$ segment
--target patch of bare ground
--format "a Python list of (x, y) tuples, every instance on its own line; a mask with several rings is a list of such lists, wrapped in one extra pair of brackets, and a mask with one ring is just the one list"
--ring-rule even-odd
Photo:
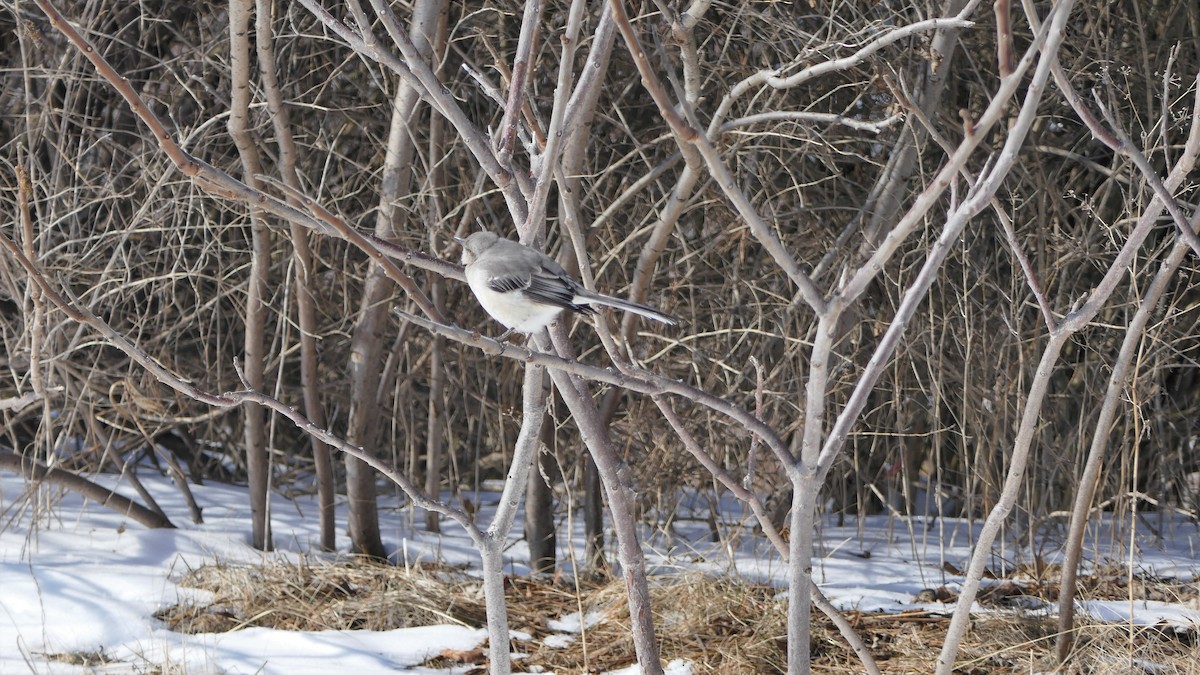
[[(443, 566), (404, 568), (347, 560), (336, 564), (209, 565), (188, 573), (179, 583), (212, 593), (207, 602), (178, 604), (159, 611), (155, 616), (180, 633), (223, 632), (256, 625), (286, 630), (381, 630), (446, 623), (483, 627), (484, 615), (480, 583), (460, 569)], [(985, 606), (999, 611), (976, 619), (962, 651), (958, 673), (1056, 672), (1063, 673), (1175, 673), (1200, 675), (1200, 654), (1196, 632), (1165, 627), (1092, 624), (1079, 626), (1075, 651), (1063, 667), (1053, 663), (1054, 622), (1045, 612), (1022, 611), (1016, 598), (1051, 600), (1050, 570), (1043, 570), (1042, 580), (1014, 577), (994, 582), (980, 598)], [(689, 659), (696, 673), (746, 674), (783, 672), (785, 664), (785, 604), (779, 589), (721, 577), (681, 574), (656, 578), (652, 592), (663, 659)], [(630, 665), (634, 660), (622, 580), (517, 577), (507, 580), (511, 628), (532, 635), (531, 641), (514, 641), (513, 650), (526, 655), (519, 663), (524, 670), (562, 673), (601, 672)], [(946, 630), (949, 617), (926, 611), (869, 614), (850, 611), (847, 616), (887, 673), (929, 672)], [(1166, 580), (1137, 579), (1131, 584), (1113, 570), (1086, 577), (1082, 584), (1084, 598), (1128, 599), (1131, 591), (1150, 599), (1184, 602), (1195, 599), (1195, 585)], [(829, 621), (816, 617), (813, 642), (814, 671), (829, 673), (861, 672), (863, 667)], [(470, 664), (485, 668), (484, 651), (445, 652), (425, 664), (431, 667)], [(589, 617), (587, 630), (564, 639), (549, 623), (578, 611)], [(954, 600), (946, 589), (929, 589), (941, 592), (943, 601)]]

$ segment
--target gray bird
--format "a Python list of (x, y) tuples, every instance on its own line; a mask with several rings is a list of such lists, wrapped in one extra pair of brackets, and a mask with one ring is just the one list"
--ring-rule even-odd
[(461, 260), (464, 265), (468, 285), (486, 312), (508, 329), (499, 339), (506, 337), (514, 331), (526, 334), (535, 333), (548, 326), (564, 309), (587, 315), (595, 311), (592, 305), (603, 305), (625, 310), (670, 325), (678, 325), (677, 319), (650, 307), (590, 291), (573, 278), (552, 258), (527, 246), (485, 231), (475, 233), (466, 238), (454, 238), (463, 248)]

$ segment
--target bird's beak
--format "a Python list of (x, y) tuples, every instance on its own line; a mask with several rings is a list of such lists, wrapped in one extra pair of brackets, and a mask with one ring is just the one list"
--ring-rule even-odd
[(465, 246), (466, 241), (462, 238), (457, 236), (453, 236), (452, 239), (461, 246)]

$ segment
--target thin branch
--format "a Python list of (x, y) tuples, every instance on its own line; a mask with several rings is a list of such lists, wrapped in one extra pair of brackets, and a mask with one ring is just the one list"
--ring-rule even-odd
[(730, 474), (707, 452), (702, 448), (695, 438), (686, 428), (683, 421), (666, 400), (659, 396), (651, 396), (652, 399), (683, 444), (685, 449), (715, 478), (737, 498), (748, 505), (762, 529), (764, 534), (777, 551), (786, 559), (788, 554), (788, 545), (772, 521), (761, 499)]
[[(586, 4), (586, 0), (573, 0), (568, 15), (567, 22), (561, 39), (562, 51), (559, 57), (560, 63), (549, 125), (544, 135), (546, 139), (544, 147), (533, 157), (532, 168), (536, 181), (530, 201), (527, 220), (518, 227), (521, 242), (536, 243), (545, 236), (545, 215), (550, 191), (556, 172), (561, 169), (560, 160), (563, 144), (562, 131), (564, 123), (570, 112), (569, 105), (574, 73), (575, 53), (579, 43), (579, 35)], [(540, 6), (541, 2), (527, 4), (527, 14), (530, 5), (536, 4)]]
[(534, 363), (584, 379), (609, 384), (652, 396), (669, 393), (709, 408), (735, 421), (750, 433), (758, 434), (784, 464), (790, 464), (794, 461), (784, 442), (770, 426), (724, 399), (685, 384), (644, 370), (639, 370), (636, 376), (563, 358), (555, 354), (537, 351), (505, 342), (499, 342), (463, 328), (438, 323), (394, 308), (395, 315), (430, 331), (493, 356), (500, 356), (527, 363)]
[[(997, 198), (993, 195), (988, 201), (1000, 223), (1010, 249), (1022, 270), (1026, 281), (1042, 313), (1044, 322), (1051, 331), (1055, 330), (1057, 321), (1035, 272), (1017, 237), (1010, 215)], [(923, 127), (930, 136), (943, 150), (948, 156), (953, 154), (954, 148), (950, 143), (935, 127), (920, 107), (914, 105), (906, 93), (896, 87), (890, 78), (885, 78), (895, 98)], [(965, 166), (961, 166), (960, 173), (969, 183), (974, 184), (977, 177)]]
[(443, 85), (427, 64), (420, 59), (418, 51), (387, 5), (373, 0), (372, 4), (406, 61), (402, 61), (393, 54), (380, 48), (372, 35), (369, 43), (365, 37), (369, 30), (369, 24), (361, 26), (364, 35), (358, 34), (336, 18), (314, 0), (298, 0), (302, 5), (327, 28), (337, 35), (354, 51), (390, 69), (417, 89), (432, 108), (449, 120), (459, 133), (465, 145), (493, 181), (501, 190), (510, 208), (523, 217), (525, 200), (519, 186), (520, 174), (512, 174), (499, 163), (485, 134), (474, 125), (454, 99), (448, 88)]
[(963, 29), (973, 27), (975, 23), (965, 18), (972, 14), (979, 0), (972, 0), (957, 16), (928, 19), (891, 30), (868, 43), (852, 54), (842, 58), (824, 62), (804, 69), (790, 76), (781, 77), (783, 69), (763, 70), (742, 80), (732, 87), (717, 106), (709, 127), (709, 135), (713, 134), (723, 123), (734, 103), (749, 91), (764, 86), (780, 89), (794, 88), (820, 76), (849, 69), (857, 66), (885, 47), (913, 35), (925, 32), (948, 29)]
[[(511, 168), (511, 162), (519, 125), (518, 115), (523, 107), (531, 68), (531, 61), (534, 53), (538, 27), (544, 7), (543, 0), (528, 0), (524, 5), (524, 14), (522, 19), (509, 87), (509, 94), (498, 133), (500, 138), (496, 152), (499, 163), (503, 166)], [(560, 73), (573, 67), (572, 62), (564, 57), (560, 69)]]
[[(684, 425), (683, 421), (662, 397), (652, 397), (652, 399), (683, 443), (686, 450), (696, 458), (711, 474), (737, 498), (749, 506), (764, 534), (785, 561), (789, 559), (788, 544), (774, 524), (760, 498), (746, 486), (740, 483), (703, 449)], [(871, 653), (853, 627), (829, 601), (815, 584), (810, 585), (813, 603), (833, 621), (869, 673), (876, 674), (881, 672)]]
[[(655, 638), (653, 614), (644, 556), (639, 540), (632, 473), (613, 443), (609, 427), (600, 414), (587, 385), (561, 370), (550, 368), (550, 375), (569, 410), (600, 475), (606, 495), (612, 526), (617, 536), (618, 557), (625, 580), (625, 590), (631, 625), (631, 632), (638, 663), (646, 675), (663, 675), (659, 647)], [(533, 341), (540, 350), (556, 349), (560, 355), (573, 356), (571, 344), (562, 323), (552, 323), (549, 337), (546, 331), (534, 336)]]
[(642, 49), (636, 33), (627, 14), (622, 0), (610, 0), (615, 20), (638, 69), (643, 84), (656, 104), (660, 114), (681, 141), (695, 146), (704, 159), (709, 170), (739, 214), (746, 221), (755, 237), (772, 258), (796, 285), (806, 302), (817, 312), (824, 312), (827, 302), (807, 274), (801, 270), (799, 264), (775, 234), (774, 229), (766, 223), (737, 184), (735, 178), (725, 165), (718, 151), (701, 131), (686, 120), (676, 109)]
[(1010, 0), (995, 0), (994, 11), (996, 19), (997, 41), (997, 61), (1001, 77), (1011, 75), (1013, 67), (1013, 39), (1010, 10)]
[(522, 493), (525, 489), (527, 474), (535, 460), (540, 441), (541, 427), (546, 416), (547, 391), (544, 379), (545, 369), (537, 363), (528, 363), (525, 369), (522, 399), (522, 421), (512, 452), (512, 459), (498, 506), (491, 523), (485, 532), (490, 540), (504, 544), (513, 524)]
[(375, 235), (361, 233), (354, 229), (341, 218), (330, 212), (310, 198), (286, 185), (278, 185), (281, 191), (305, 206), (315, 217), (328, 226), (343, 239), (359, 248), (375, 263), (380, 266), (388, 278), (397, 283), (423, 312), (435, 320), (445, 321), (441, 311), (428, 297), (412, 277), (401, 270), (392, 259), (403, 259), (408, 263), (435, 272), (445, 277), (465, 281), (465, 275), (461, 266), (428, 256), (412, 249), (397, 246)]
[[(1064, 548), (1063, 573), (1060, 586), (1058, 632), (1056, 651), (1060, 662), (1065, 659), (1074, 641), (1074, 613), (1075, 581), (1082, 552), (1082, 541), (1090, 507), (1094, 497), (1107, 447), (1110, 425), (1115, 416), (1136, 344), (1141, 344), (1142, 333), (1152, 309), (1156, 307), (1162, 292), (1160, 287), (1167, 278), (1172, 278), (1186, 251), (1186, 241), (1180, 236), (1144, 296), (1142, 302), (1126, 330), (1126, 335), (1111, 373), (1103, 404), (1092, 433), (1092, 440), (1079, 482)], [(1191, 173), (1200, 154), (1200, 74), (1196, 83), (1191, 128), (1182, 152), (1166, 178), (1166, 187), (1174, 189)], [(1158, 214), (1158, 209), (1148, 208), (1142, 217), (1148, 222)], [(1192, 230), (1200, 228), (1200, 220), (1193, 219)]]
[(1053, 334), (1045, 348), (1030, 385), (1020, 423), (1014, 442), (1014, 450), (1000, 497), (987, 518), (976, 542), (943, 646), (937, 660), (937, 675), (948, 675), (952, 673), (962, 639), (968, 627), (971, 608), (975, 600), (987, 562), (994, 554), (992, 547), (1001, 525), (1015, 504), (1029, 456), (1029, 449), (1040, 418), (1040, 410), (1048, 391), (1050, 379), (1062, 348), (1067, 341), (1066, 333)]
[[(838, 301), (849, 305), (863, 293), (899, 248), (900, 244), (923, 222), (926, 214), (941, 197), (957, 175), (993, 127), (1005, 114), (1010, 101), (1024, 84), (1024, 74), (1034, 63), (1041, 48), (1052, 38), (1057, 45), (1062, 36), (1051, 36), (1046, 29), (1039, 31), (1011, 75), (1002, 79), (988, 106), (967, 131), (963, 140), (923, 191), (915, 199), (908, 211), (891, 229), (868, 260), (857, 269), (837, 293)], [(1063, 3), (1058, 3), (1050, 10), (1055, 17), (1061, 12)]]
[[(520, 222), (527, 218), (528, 180), (519, 172), (512, 172), (503, 166), (493, 152), (485, 134), (475, 126), (457, 103), (450, 91), (439, 79), (429, 64), (424, 62), (419, 51), (399, 22), (388, 4), (380, 0), (371, 0), (372, 5), (392, 40), (400, 50), (407, 64), (419, 81), (436, 109), (449, 120), (459, 134), (462, 141), (500, 190), (515, 221)], [(316, 0), (300, 0), (311, 12)], [(381, 61), (385, 66), (393, 62), (389, 58), (387, 62)], [(374, 56), (382, 56), (384, 52), (379, 52)]]
[[(1111, 373), (1100, 411), (1093, 428), (1093, 436), (1080, 478), (1069, 525), (1062, 566), (1062, 576), (1059, 593), (1059, 613), (1056, 652), (1060, 662), (1065, 660), (1074, 641), (1075, 583), (1082, 552), (1082, 543), (1090, 509), (1098, 485), (1110, 434), (1120, 405), (1126, 400), (1123, 393), (1130, 376), (1130, 368), (1139, 347), (1147, 337), (1144, 331), (1163, 295), (1173, 280), (1187, 253), (1188, 246), (1183, 237), (1177, 237), (1175, 244), (1146, 291), (1138, 308), (1125, 330), (1125, 336)], [(1200, 229), (1200, 209), (1191, 226)]]
[(842, 115), (829, 113), (794, 111), (769, 111), (742, 116), (726, 121), (718, 129), (719, 134), (725, 134), (737, 129), (758, 124), (770, 122), (787, 121), (811, 125), (823, 124), (832, 126), (837, 125), (874, 134), (879, 134), (905, 119), (902, 115), (897, 114), (878, 121), (859, 120)]
[[(1146, 155), (1129, 137), (1123, 128), (1117, 122), (1094, 90), (1095, 101), (1105, 119), (1109, 124), (1118, 142), (1118, 146), (1112, 149), (1131, 160), (1141, 173), (1172, 218), (1182, 238), (1194, 252), (1200, 255), (1200, 238), (1191, 228), (1188, 217), (1152, 166)], [(1200, 86), (1200, 75), (1197, 75), (1197, 86)]]
[[(147, 127), (165, 153), (180, 171), (193, 180), (201, 188), (214, 196), (242, 203), (269, 213), (288, 223), (296, 223), (317, 232), (345, 239), (347, 234), (332, 228), (329, 224), (237, 179), (183, 150), (168, 132), (163, 124), (134, 90), (128, 79), (120, 75), (88, 40), (83, 37), (48, 0), (34, 0), (46, 14), (52, 26), (61, 32), (95, 67), (98, 73), (114, 87), (134, 113)], [(360, 246), (364, 238), (393, 258), (449, 276), (455, 276), (445, 262), (433, 262), (429, 257), (406, 248), (366, 235), (360, 235), (363, 239), (355, 238), (349, 242)], [(423, 295), (410, 296), (424, 312), (437, 312)], [(315, 201), (304, 196), (303, 202), (312, 209)], [(375, 255), (369, 249), (363, 248), (369, 257)]]
[(29, 275), (30, 281), (37, 285), (48, 300), (76, 322), (90, 327), (104, 337), (107, 342), (144, 368), (162, 384), (191, 399), (218, 408), (233, 408), (249, 402), (271, 408), (289, 419), (302, 431), (315, 437), (334, 448), (363, 462), (396, 484), (418, 507), (436, 511), (458, 522), (475, 542), (481, 541), (482, 533), (467, 513), (426, 495), (386, 462), (314, 424), (298, 411), (272, 397), (258, 391), (239, 391), (217, 394), (206, 391), (176, 375), (106, 322), (78, 303), (67, 300), (7, 236), (0, 232), (0, 246), (8, 250)]

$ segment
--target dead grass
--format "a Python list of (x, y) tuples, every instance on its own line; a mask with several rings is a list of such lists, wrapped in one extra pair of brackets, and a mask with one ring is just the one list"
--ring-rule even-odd
[(483, 600), (478, 584), (447, 568), (411, 570), (370, 563), (353, 562), (328, 565), (280, 563), (264, 566), (208, 565), (189, 572), (180, 585), (213, 592), (212, 601), (206, 604), (181, 603), (161, 610), (154, 615), (176, 631), (188, 633), (225, 632), (253, 626), (302, 631), (331, 630), (385, 630), (415, 626), (450, 623), (478, 626), (484, 623)]
[[(210, 565), (190, 572), (180, 584), (213, 592), (209, 603), (175, 605), (155, 614), (173, 630), (184, 632), (223, 632), (256, 625), (288, 630), (377, 630), (445, 623), (482, 627), (484, 618), (480, 584), (461, 570), (442, 566), (408, 569), (349, 561), (330, 565), (276, 564), (265, 566)], [(785, 603), (777, 588), (691, 573), (656, 578), (652, 592), (663, 659), (688, 658), (697, 673), (744, 674), (783, 672), (785, 663)], [(1046, 614), (1007, 610), (976, 619), (961, 653), (959, 673), (1051, 672), (1072, 673), (1143, 673), (1136, 660), (1157, 665), (1155, 673), (1200, 674), (1200, 654), (1196, 633), (1168, 628), (1094, 624), (1080, 626), (1076, 649), (1065, 667), (1056, 670), (1053, 659), (1054, 623)], [(521, 667), (563, 673), (600, 672), (626, 666), (634, 661), (622, 581), (581, 580), (578, 592), (572, 579), (511, 578), (507, 589), (511, 628), (531, 634), (532, 640), (514, 643), (514, 650), (526, 654)], [(888, 614), (847, 614), (886, 673), (928, 673), (944, 636), (949, 618), (923, 611)], [(813, 644), (814, 672), (841, 673), (862, 671), (855, 656), (824, 616), (815, 618)], [(581, 610), (599, 618), (566, 646), (553, 646), (548, 622)], [(1128, 598), (1128, 587), (1091, 578), (1084, 580), (1090, 597)], [(484, 664), (484, 651), (446, 652), (425, 665)], [(1137, 584), (1146, 597), (1182, 597), (1177, 584), (1146, 579)], [(1013, 595), (995, 593), (989, 605), (1003, 608)], [(1009, 587), (1036, 589), (1043, 586), (1003, 582)]]
[[(114, 658), (102, 649), (82, 650), (66, 652), (34, 652), (33, 655), (52, 663), (69, 665), (79, 667), (79, 672), (92, 673), (104, 673), (113, 672), (128, 673), (132, 675), (186, 675), (186, 668), (177, 664), (168, 664), (153, 663), (148, 660), (121, 661)], [(30, 672), (41, 672), (30, 662)], [(58, 672), (52, 668), (51, 672)]]
[(40, 652), (34, 653), (48, 661), (89, 668), (106, 665), (113, 662), (110, 656), (101, 649), (95, 650), (82, 650), (70, 652), (56, 652), (52, 653)]

